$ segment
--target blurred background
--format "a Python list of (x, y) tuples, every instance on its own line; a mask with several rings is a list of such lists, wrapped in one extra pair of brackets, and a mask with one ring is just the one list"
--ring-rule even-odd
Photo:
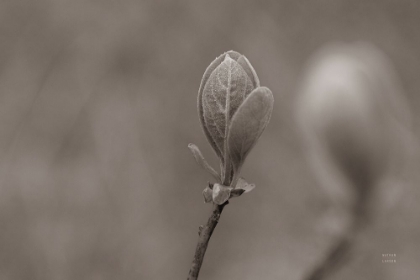
[[(420, 37), (420, 4), (417, 0), (373, 1), (328, 0), (314, 1), (161, 1), (1, 0), (0, 8), (0, 279), (186, 279), (198, 237), (198, 225), (206, 223), (212, 206), (203, 203), (202, 191), (211, 177), (199, 168), (186, 146), (191, 142), (197, 144), (213, 166), (217, 166), (216, 158), (201, 129), (197, 113), (197, 93), (204, 70), (217, 55), (232, 49), (246, 55), (258, 73), (261, 83), (272, 90), (275, 100), (271, 122), (246, 161), (242, 175), (258, 186), (254, 191), (229, 203), (212, 238), (199, 279), (301, 279), (327, 252), (336, 236), (333, 221), (339, 219), (305, 159), (294, 119), (294, 103), (305, 63), (314, 51), (331, 40), (350, 42), (356, 40), (369, 41), (381, 49), (392, 61), (400, 77), (412, 114), (415, 142), (419, 141)], [(389, 188), (392, 208), (386, 200), (380, 201), (374, 223), (365, 231), (356, 245), (354, 257), (336, 275), (337, 279), (418, 279), (420, 254), (420, 159), (413, 150), (408, 170), (398, 183)], [(384, 253), (396, 254), (397, 263), (382, 263)]]

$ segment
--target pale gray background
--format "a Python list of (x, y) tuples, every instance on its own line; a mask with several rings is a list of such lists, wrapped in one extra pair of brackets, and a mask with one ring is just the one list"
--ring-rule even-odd
[[(305, 162), (293, 118), (293, 104), (304, 64), (312, 52), (330, 40), (367, 40), (377, 45), (391, 58), (400, 76), (412, 110), (416, 141), (419, 137), (420, 9), (418, 1), (346, 1), (342, 0), (320, 1), (173, 1), (1, 0), (0, 8), (0, 279), (186, 279), (197, 240), (198, 226), (206, 221), (211, 206), (203, 204), (201, 192), (210, 177), (197, 166), (187, 148), (189, 142), (196, 143), (213, 164), (217, 162), (201, 130), (196, 109), (196, 99), (201, 77), (209, 63), (222, 52), (233, 49), (246, 55), (258, 73), (262, 84), (272, 89), (275, 99), (272, 121), (248, 159), (242, 172), (248, 180), (257, 184), (257, 189), (227, 206), (210, 244), (201, 274), (201, 280), (210, 279), (300, 279), (328, 249), (331, 239), (325, 232), (330, 204)], [(376, 222), (364, 235), (355, 257), (336, 277), (343, 280), (366, 279), (395, 280), (420, 278), (420, 187), (420, 159), (416, 156), (404, 184), (396, 185), (403, 192), (393, 209), (384, 208)], [(382, 264), (381, 253), (397, 253), (397, 264)]]

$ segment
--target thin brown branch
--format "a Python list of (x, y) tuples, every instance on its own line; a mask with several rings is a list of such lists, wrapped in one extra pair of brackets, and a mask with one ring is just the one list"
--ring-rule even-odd
[(221, 205), (214, 204), (212, 213), (208, 220), (206, 225), (200, 226), (199, 231), (199, 238), (190, 271), (187, 280), (194, 280), (198, 279), (198, 277), (209, 242), (214, 230), (218, 223), (222, 212), (224, 208), (228, 203), (227, 202)]

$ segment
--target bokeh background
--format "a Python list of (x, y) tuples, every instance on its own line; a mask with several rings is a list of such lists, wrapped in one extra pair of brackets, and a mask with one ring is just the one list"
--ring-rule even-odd
[[(332, 40), (350, 41), (362, 40), (371, 42), (384, 51), (392, 61), (401, 79), (412, 114), (415, 142), (419, 141), (420, 78), (420, 4), (417, 0), (373, 1), (328, 0), (316, 1), (169, 1), (1, 0), (0, 8), (0, 279), (186, 279), (198, 237), (198, 226), (207, 220), (212, 206), (203, 203), (201, 192), (211, 177), (197, 166), (187, 147), (188, 143), (196, 143), (213, 166), (218, 163), (202, 132), (196, 110), (197, 93), (201, 78), (208, 64), (222, 52), (233, 49), (246, 55), (258, 73), (261, 83), (273, 91), (275, 102), (272, 120), (244, 166), (243, 175), (258, 186), (255, 190), (228, 205), (214, 234), (199, 279), (301, 279), (327, 252), (335, 237), (331, 221), (339, 218), (305, 160), (294, 119), (294, 104), (305, 62), (316, 49)], [(379, 203), (375, 222), (362, 234), (352, 259), (336, 275), (336, 279), (418, 279), (420, 275), (420, 189), (419, 158), (414, 150), (406, 175), (390, 189), (390, 198)], [(397, 254), (397, 263), (382, 264), (383, 253)]]

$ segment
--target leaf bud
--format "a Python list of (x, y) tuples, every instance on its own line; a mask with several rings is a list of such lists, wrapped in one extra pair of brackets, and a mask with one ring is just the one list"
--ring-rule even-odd
[(234, 51), (229, 51), (216, 58), (210, 65), (204, 73), (199, 90), (198, 99), (198, 107), (199, 117), (205, 134), (213, 149), (221, 161), (222, 169), (220, 173), (222, 177), (221, 180), (224, 185), (236, 184), (240, 169), (246, 157), (268, 124), (273, 107), (273, 97), (271, 91), (265, 87), (261, 87), (258, 77), (254, 69), (246, 57)]

